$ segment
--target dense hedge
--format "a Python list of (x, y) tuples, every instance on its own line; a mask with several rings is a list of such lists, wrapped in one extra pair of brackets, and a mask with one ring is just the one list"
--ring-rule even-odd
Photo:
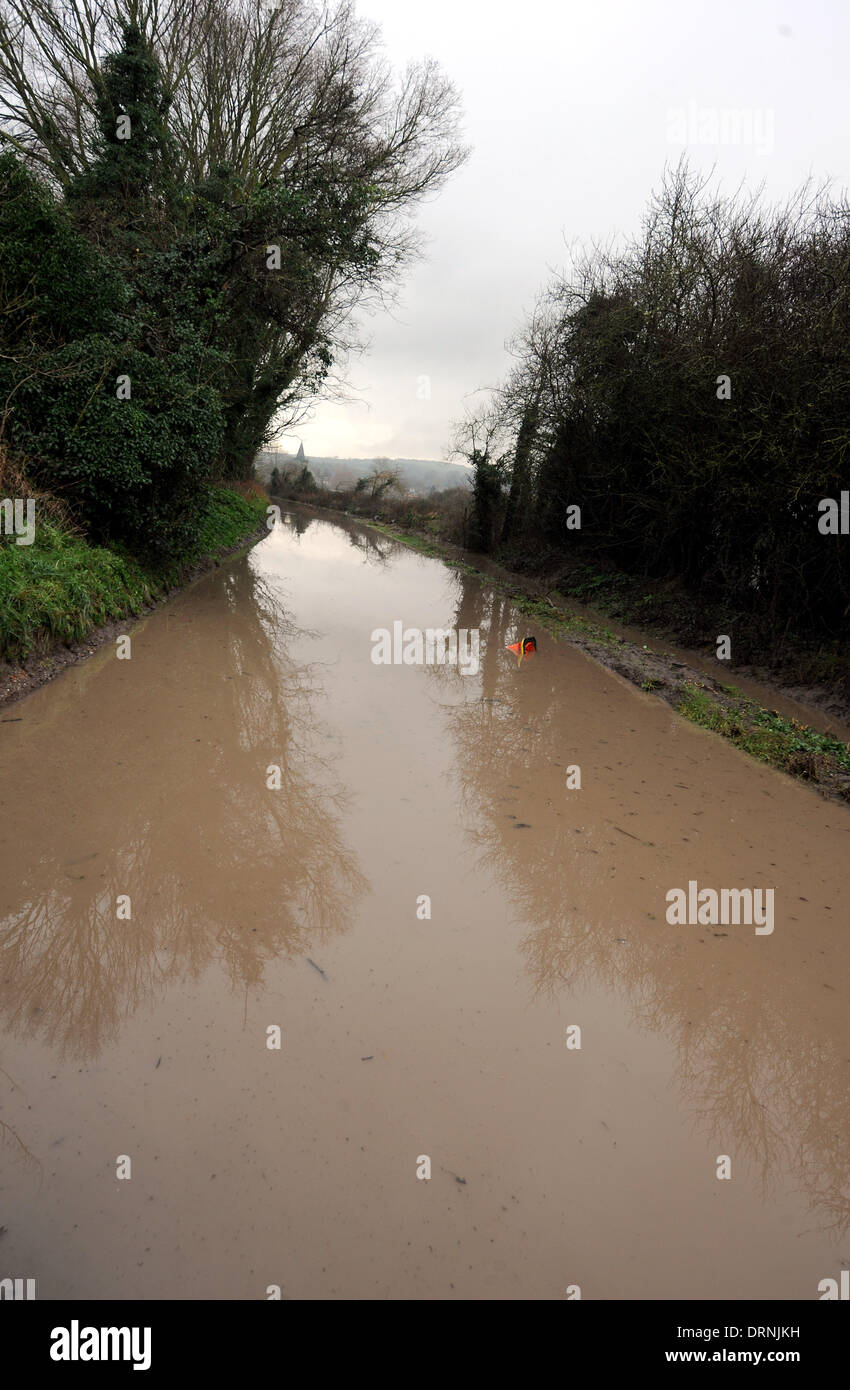
[[(213, 387), (193, 385), (183, 360), (173, 358), (169, 362), (96, 336), (56, 351), (51, 358), (52, 375), (24, 382), (15, 396), (18, 425), (16, 440), (31, 461), (30, 476), (59, 496), (69, 495), (94, 539), (121, 540), (141, 553), (178, 554), (185, 550), (197, 526), (198, 513), (204, 508), (211, 464), (223, 434), (221, 402)], [(114, 382), (120, 374), (130, 380), (131, 399), (118, 399)]]
[[(682, 580), (689, 589), (754, 616), (777, 639), (787, 632), (833, 638), (850, 631), (850, 536), (822, 533), (820, 503), (850, 488), (850, 215), (846, 202), (807, 188), (780, 209), (713, 195), (682, 166), (670, 174), (648, 210), (642, 235), (617, 253), (596, 253), (550, 286), (519, 344), (519, 366), (499, 395), (489, 446), (480, 460), (478, 494), (490, 513), (477, 529), (516, 544), (533, 535), (566, 554), (608, 563), (631, 575)], [(495, 502), (488, 470), (498, 465), (505, 475)], [(581, 528), (567, 528), (567, 507), (581, 507)], [(499, 432), (509, 445), (498, 453)]]
[[(0, 154), (0, 374), (0, 441), (25, 468), (32, 485), (61, 499), (92, 541), (124, 544), (143, 556), (159, 557), (185, 554), (207, 504), (209, 485), (221, 478), (250, 478), (254, 458), (289, 391), (295, 401), (319, 387), (332, 361), (324, 324), (331, 274), (366, 275), (376, 270), (378, 254), (368, 227), (367, 185), (329, 159), (301, 168), (296, 188), (279, 179), (247, 181), (227, 165), (218, 166), (194, 185), (176, 179), (174, 142), (169, 123), (170, 99), (148, 41), (136, 27), (126, 24), (121, 49), (105, 58), (96, 76), (96, 122), (90, 163), (56, 191), (43, 183), (12, 153)], [(118, 112), (131, 125), (124, 139), (115, 122)]]
[(73, 514), (95, 541), (120, 541), (145, 554), (177, 554), (186, 548), (194, 531), (223, 434), (224, 420), (220, 395), (202, 376), (212, 357), (190, 330), (167, 356), (144, 349), (145, 319), (132, 311), (133, 292), (113, 263), (74, 228), (66, 208), (8, 153), (0, 158), (0, 283), (5, 311), (0, 328), (0, 398), (8, 402), (6, 433), (16, 453), (27, 460), (27, 472), (33, 484), (67, 501)]

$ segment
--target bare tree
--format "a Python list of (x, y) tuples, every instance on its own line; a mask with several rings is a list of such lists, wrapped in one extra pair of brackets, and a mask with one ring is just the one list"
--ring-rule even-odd
[(179, 174), (188, 182), (204, 179), (226, 163), (247, 186), (261, 185), (329, 161), (361, 182), (364, 199), (390, 223), (415, 200), (439, 187), (467, 156), (459, 139), (458, 92), (431, 58), (412, 65), (397, 79), (383, 56), (378, 27), (357, 18), (351, 0), (276, 0), (95, 0), (0, 0), (0, 120), (6, 140), (62, 185), (92, 164), (95, 148), (96, 108), (103, 58), (118, 46), (125, 26), (135, 24), (145, 36), (162, 67), (170, 125), (176, 141)]

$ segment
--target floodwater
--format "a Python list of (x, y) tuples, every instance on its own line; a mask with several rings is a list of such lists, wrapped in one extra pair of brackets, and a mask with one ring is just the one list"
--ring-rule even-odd
[[(290, 513), (276, 532), (133, 627), (131, 660), (109, 648), (2, 712), (0, 730), (0, 1274), (35, 1279), (37, 1298), (266, 1298), (276, 1285), (285, 1299), (562, 1299), (577, 1285), (583, 1298), (818, 1298), (818, 1284), (850, 1264), (847, 1134), (850, 1049), (846, 1021), (850, 811), (748, 759), (568, 646), (538, 631), (538, 654), (519, 668), (505, 644), (527, 634), (507, 600), (467, 576), (349, 524)], [(482, 668), (373, 664), (371, 633), (401, 620), (408, 627), (480, 629)], [(668, 925), (666, 893), (692, 880), (702, 887), (775, 889), (774, 927)]]

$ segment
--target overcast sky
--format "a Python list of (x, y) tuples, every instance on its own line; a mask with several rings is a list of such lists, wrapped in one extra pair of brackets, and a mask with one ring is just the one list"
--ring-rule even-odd
[[(665, 167), (686, 150), (692, 166), (707, 172), (714, 164), (724, 187), (765, 182), (769, 200), (782, 199), (810, 174), (832, 176), (840, 188), (850, 183), (850, 106), (846, 65), (850, 51), (850, 7), (845, 0), (524, 0), (358, 0), (358, 12), (381, 23), (389, 56), (397, 66), (424, 55), (434, 56), (461, 90), (471, 160), (417, 219), (427, 237), (426, 258), (408, 275), (397, 310), (366, 320), (370, 349), (350, 364), (351, 405), (322, 404), (286, 447), (302, 438), (308, 455), (445, 458), (453, 420), (462, 412), (464, 397), (501, 378), (509, 362), (504, 343), (519, 326), (552, 268), (565, 265), (567, 245), (637, 231), (646, 200)], [(740, 131), (751, 141), (736, 143), (719, 126), (724, 111), (746, 112)]]

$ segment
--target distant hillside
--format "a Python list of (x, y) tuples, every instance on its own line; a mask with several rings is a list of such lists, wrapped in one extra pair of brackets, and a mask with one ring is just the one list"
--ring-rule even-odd
[[(426, 494), (430, 491), (470, 485), (471, 470), (465, 465), (433, 460), (372, 458), (346, 458), (312, 457), (307, 454), (305, 461), (317, 482), (330, 488), (353, 486), (359, 477), (368, 475), (376, 465), (393, 468), (399, 473), (406, 488), (413, 493)], [(301, 462), (295, 454), (274, 450), (266, 450), (257, 455), (254, 466), (256, 476), (262, 483), (268, 483), (274, 466), (281, 470)]]

